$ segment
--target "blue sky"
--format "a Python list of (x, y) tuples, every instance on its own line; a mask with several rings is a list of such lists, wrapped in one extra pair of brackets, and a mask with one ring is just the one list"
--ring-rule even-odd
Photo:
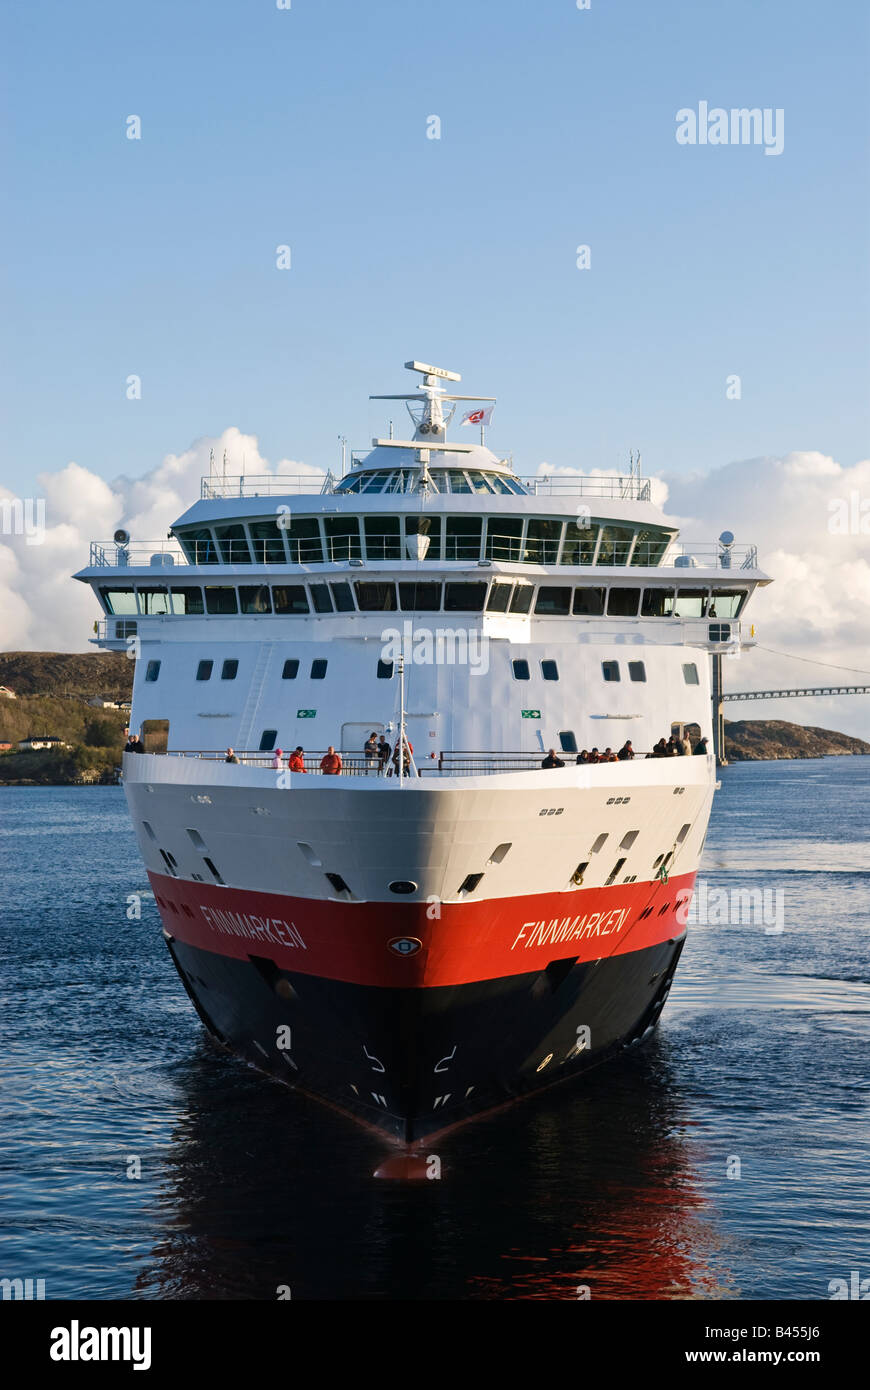
[[(258, 436), (264, 457), (334, 464), (339, 432), (359, 447), (386, 423), (367, 393), (403, 389), (402, 362), (411, 355), (462, 371), (465, 388), (500, 397), (490, 443), (532, 473), (539, 462), (616, 469), (640, 446), (648, 471), (705, 471), (736, 459), (815, 449), (848, 465), (868, 454), (868, 9), (859, 3), (604, 3), (579, 12), (573, 0), (442, 0), (437, 6), (406, 0), (297, 0), (284, 12), (271, 0), (61, 4), (7, 6), (3, 22), (4, 307), (2, 484), (25, 493), (38, 473), (75, 461), (106, 479), (149, 471), (168, 453), (233, 425)], [(675, 141), (675, 113), (704, 99), (712, 105), (784, 108), (785, 147), (775, 158), (758, 147), (681, 147)], [(277, 245), (292, 246), (292, 270), (275, 269)], [(126, 400), (125, 379), (142, 376), (142, 401)], [(742, 400), (726, 400), (725, 378), (741, 375)], [(577, 244), (591, 246), (591, 270), (575, 268)], [(142, 140), (125, 138), (128, 115), (142, 117)], [(429, 115), (441, 117), (442, 139), (425, 138)]]

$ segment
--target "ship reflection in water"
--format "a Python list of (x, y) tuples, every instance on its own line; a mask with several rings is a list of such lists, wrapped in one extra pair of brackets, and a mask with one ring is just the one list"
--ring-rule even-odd
[(442, 1179), (404, 1183), (365, 1181), (386, 1152), (383, 1143), (307, 1098), (292, 1097), (222, 1056), (204, 1039), (190, 1068), (175, 1076), (188, 1106), (172, 1135), (157, 1219), (164, 1231), (135, 1286), (139, 1297), (202, 1299), (294, 1298), (667, 1299), (735, 1296), (714, 1214), (701, 1193), (689, 1153), (687, 1112), (662, 1044), (589, 1075), (582, 1087), (559, 1088), (449, 1136), (430, 1149), (442, 1159)]

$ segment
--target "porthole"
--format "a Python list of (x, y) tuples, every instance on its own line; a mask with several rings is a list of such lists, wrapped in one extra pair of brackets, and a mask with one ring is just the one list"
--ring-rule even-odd
[(389, 883), (388, 887), (391, 892), (398, 895), (407, 895), (417, 891), (418, 886), (415, 882), (407, 880), (396, 880)]

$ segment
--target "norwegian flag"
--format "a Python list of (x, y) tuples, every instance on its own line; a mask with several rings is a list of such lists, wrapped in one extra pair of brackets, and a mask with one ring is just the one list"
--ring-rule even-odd
[(491, 405), (485, 408), (480, 408), (467, 412), (460, 422), (461, 425), (471, 425), (488, 426), (491, 422), (494, 406)]

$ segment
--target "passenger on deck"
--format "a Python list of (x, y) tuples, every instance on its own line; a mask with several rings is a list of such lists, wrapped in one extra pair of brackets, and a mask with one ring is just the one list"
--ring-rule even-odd
[(232, 747), (228, 747), (226, 751), (226, 756), (224, 761), (227, 763), (238, 764), (239, 760)]
[(280, 748), (276, 748), (270, 764), (271, 768), (278, 770), (283, 768), (283, 750)]
[(390, 744), (382, 733), (377, 746), (378, 762), (378, 769), (379, 775), (383, 773), (389, 763), (391, 751)]
[(588, 751), (584, 749), (578, 755), (576, 759), (576, 764), (588, 764), (590, 760)]
[(366, 770), (370, 772), (376, 769), (378, 761), (378, 738), (376, 732), (372, 731), (369, 738), (365, 742), (363, 751), (366, 759)]
[(693, 752), (690, 738), (687, 731), (685, 732), (682, 741), (682, 750), (684, 755), (691, 756)]
[(554, 749), (550, 749), (546, 758), (542, 761), (541, 765), (542, 769), (564, 768), (565, 764), (563, 761), (557, 758)]
[[(413, 746), (406, 737), (404, 740), (403, 761), (403, 772), (406, 776), (409, 771), (411, 759), (413, 752)], [(394, 775), (399, 776), (399, 741), (398, 739), (392, 754), (392, 763), (393, 765), (388, 774), (390, 776)]]
[(654, 746), (651, 752), (651, 756), (658, 758), (668, 756), (669, 751), (665, 740), (663, 736)]
[(706, 736), (702, 736), (696, 745), (694, 751), (694, 755), (702, 755), (706, 756), (708, 752), (708, 740)]
[(627, 740), (617, 755), (618, 760), (629, 760), (634, 758), (635, 754), (630, 740)]
[(601, 758), (602, 762), (608, 762), (618, 761), (617, 756), (609, 746), (607, 746)]
[(341, 773), (342, 767), (342, 761), (340, 756), (331, 744), (321, 761), (320, 766), (321, 770), (324, 775), (337, 775)]
[(302, 746), (297, 746), (295, 750), (290, 755), (288, 761), (288, 770), (292, 772), (301, 773), (306, 773), (303, 757), (304, 751)]
[(126, 744), (124, 751), (131, 753), (145, 753), (145, 746), (140, 737), (131, 733)]
[(587, 761), (591, 764), (598, 764), (601, 760), (601, 756), (597, 747), (593, 747)]

